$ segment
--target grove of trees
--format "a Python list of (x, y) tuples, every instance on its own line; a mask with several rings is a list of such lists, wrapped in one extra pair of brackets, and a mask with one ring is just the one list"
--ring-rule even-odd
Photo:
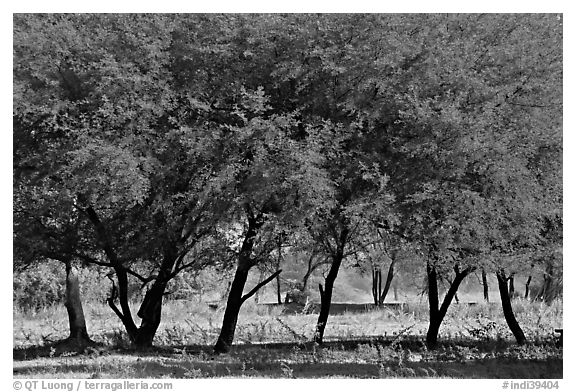
[[(374, 274), (374, 301), (381, 304), (391, 285), (388, 279), (382, 289), (382, 270), (392, 278), (401, 253), (408, 251), (416, 268), (426, 274), (430, 319), (426, 344), (435, 348), (441, 323), (463, 280), (474, 272), (497, 275), (505, 318), (519, 344), (527, 341), (512, 311), (508, 281), (516, 273), (545, 274), (549, 286), (538, 296), (548, 299), (562, 268), (562, 17), (550, 14), (319, 14), (209, 14), (15, 14), (13, 42), (13, 164), (14, 270), (51, 260), (61, 261), (67, 273), (66, 305), (70, 316), (71, 338), (80, 345), (89, 344), (74, 265), (79, 264), (109, 269), (110, 293), (107, 302), (136, 347), (151, 346), (162, 317), (162, 304), (169, 283), (184, 271), (234, 270), (215, 352), (229, 351), (243, 302), (281, 274), (282, 253), (304, 254), (309, 261), (302, 285), (318, 265), (328, 271), (320, 290), (321, 307), (314, 340), (321, 345), (328, 318), (336, 279), (341, 266), (361, 263)], [(147, 289), (137, 312), (130, 307), (129, 286), (135, 282)], [(254, 288), (246, 287), (248, 275), (269, 271)], [(445, 294), (439, 288), (440, 280), (450, 282)]]

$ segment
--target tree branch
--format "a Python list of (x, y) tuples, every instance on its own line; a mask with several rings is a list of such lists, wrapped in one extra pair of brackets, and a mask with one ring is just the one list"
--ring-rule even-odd
[(262, 287), (271, 281), (282, 272), (282, 270), (278, 270), (273, 274), (269, 277), (255, 286), (250, 292), (240, 298), (242, 303), (244, 302), (252, 296)]
[(120, 319), (123, 323), (125, 320), (124, 315), (118, 308), (114, 302), (114, 301), (117, 296), (117, 289), (114, 281), (110, 274), (106, 276), (110, 279), (111, 283), (112, 281), (112, 286), (110, 295), (107, 299), (107, 302), (110, 307), (116, 314)]

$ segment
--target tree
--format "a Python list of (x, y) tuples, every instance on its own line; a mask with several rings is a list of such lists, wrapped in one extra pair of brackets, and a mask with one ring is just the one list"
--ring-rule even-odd
[(242, 126), (233, 127), (233, 132), (228, 138), (230, 149), (227, 156), (236, 161), (228, 163), (235, 170), (229, 188), (229, 216), (237, 217), (237, 222), (242, 224), (236, 254), (236, 270), (228, 297), (221, 330), (214, 352), (221, 353), (227, 352), (232, 344), (236, 325), (242, 304), (262, 287), (280, 274), (280, 269), (258, 284), (248, 294), (243, 294), (249, 271), (258, 264), (270, 263), (274, 253), (292, 230), (291, 226), (295, 225), (300, 218), (298, 203), (305, 204), (305, 199), (296, 193), (302, 186), (299, 178), (307, 156), (301, 145), (290, 138), (290, 134), (297, 123), (289, 116), (277, 116), (273, 115), (268, 118), (254, 117)]
[[(42, 217), (34, 214), (34, 208), (40, 204), (34, 197), (34, 193), (26, 193), (21, 187), (18, 192), (14, 193), (14, 244), (15, 267), (19, 269), (49, 260), (56, 260), (62, 262), (66, 273), (64, 303), (68, 314), (70, 334), (68, 338), (57, 345), (58, 350), (70, 351), (74, 350), (81, 351), (94, 343), (89, 337), (82, 304), (78, 274), (73, 254), (80, 246), (81, 225), (77, 215), (66, 209), (64, 205), (59, 205), (60, 209), (54, 209), (54, 214)], [(46, 206), (47, 200), (43, 199), (42, 207)]]
[[(160, 321), (162, 300), (167, 284), (180, 271), (210, 263), (211, 249), (219, 243), (213, 227), (220, 209), (220, 175), (226, 174), (219, 165), (220, 147), (218, 135), (212, 131), (210, 116), (190, 92), (180, 88), (173, 74), (181, 72), (176, 62), (178, 22), (170, 15), (19, 15), (15, 17), (14, 116), (16, 189), (37, 192), (39, 204), (27, 212), (40, 221), (48, 219), (64, 206), (81, 217), (83, 229), (79, 248), (68, 250), (68, 255), (87, 262), (111, 268), (116, 276), (108, 303), (123, 324), (132, 342), (138, 346), (150, 346)], [(134, 321), (128, 298), (128, 281), (134, 277), (149, 287), (137, 315), (143, 320), (138, 327)], [(60, 236), (51, 228), (41, 228), (44, 236)], [(203, 252), (191, 252), (200, 246)]]
[[(392, 91), (389, 96), (380, 93), (376, 102), (391, 100), (396, 110), (385, 136), (379, 135), (382, 152), (381, 166), (390, 176), (389, 186), (396, 198), (401, 223), (395, 231), (419, 248), (425, 260), (429, 287), (430, 323), (427, 339), (428, 347), (436, 347), (438, 328), (461, 281), (493, 254), (505, 254), (536, 246), (541, 225), (537, 205), (542, 191), (529, 167), (529, 160), (550, 135), (558, 135), (558, 115), (561, 104), (559, 93), (561, 27), (555, 16), (518, 15), (513, 18), (481, 15), (428, 15), (407, 17), (394, 27), (397, 41), (405, 44), (405, 62), (387, 63), (382, 72), (397, 69), (400, 77), (388, 79), (382, 91)], [(438, 301), (437, 278), (454, 272), (454, 277), (441, 306)], [(493, 268), (502, 262), (495, 261), (484, 268)], [(395, 226), (381, 221), (383, 226), (392, 230)]]

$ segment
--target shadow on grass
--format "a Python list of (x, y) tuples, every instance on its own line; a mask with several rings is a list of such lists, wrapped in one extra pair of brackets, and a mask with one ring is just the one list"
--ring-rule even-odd
[[(403, 335), (401, 336), (366, 336), (358, 338), (343, 339), (336, 337), (326, 337), (321, 348), (343, 351), (353, 351), (364, 345), (372, 346), (387, 347), (393, 346), (395, 350), (409, 350), (413, 352), (427, 352), (424, 341), (424, 337), (419, 335)], [(89, 347), (85, 353), (66, 353), (67, 357), (71, 355), (116, 353), (128, 355), (149, 356), (168, 356), (181, 353), (209, 355), (213, 355), (213, 345), (190, 345), (156, 346), (145, 349), (139, 349), (123, 345), (116, 345), (108, 346), (101, 343), (95, 343), (94, 347)], [(514, 342), (506, 340), (480, 340), (469, 338), (459, 338), (440, 341), (435, 352), (439, 352), (456, 348), (470, 348), (482, 352), (498, 352), (517, 346)], [(242, 356), (243, 353), (249, 353), (255, 350), (276, 352), (280, 354), (296, 350), (312, 351), (320, 347), (316, 343), (309, 341), (295, 342), (246, 343), (232, 345), (231, 354)], [(59, 356), (54, 350), (54, 343), (49, 345), (33, 346), (13, 349), (13, 359), (18, 361)], [(531, 342), (530, 346), (541, 347), (546, 347), (554, 345), (554, 339), (549, 339)]]
[[(300, 378), (331, 377), (376, 378), (439, 378), (563, 378), (561, 351), (553, 351), (555, 346), (544, 343), (531, 345), (528, 349), (541, 354), (527, 358), (515, 357), (509, 353), (516, 347), (512, 342), (503, 341), (451, 340), (442, 342), (437, 350), (430, 352), (425, 349), (422, 336), (402, 336), (401, 338), (381, 337), (328, 341), (321, 347), (309, 342), (243, 344), (234, 346), (229, 354), (217, 356), (212, 354), (212, 345), (199, 345), (156, 347), (145, 350), (99, 345), (82, 354), (55, 356), (52, 346), (39, 346), (14, 350), (14, 376), (40, 377), (48, 375), (54, 377), (151, 378), (169, 377), (176, 378), (221, 377)], [(472, 350), (476, 353), (487, 353), (490, 355), (465, 358), (449, 354), (460, 351)]]
[(224, 377), (291, 378), (321, 378), (332, 377), (367, 378), (498, 378), (535, 379), (541, 378), (554, 379), (563, 377), (561, 359), (537, 360), (519, 360), (495, 358), (460, 362), (429, 361), (421, 362), (407, 362), (400, 364), (396, 361), (384, 361), (376, 363), (325, 363), (321, 362), (289, 363), (282, 361), (240, 361), (228, 362), (217, 359), (196, 360), (192, 359), (162, 360), (133, 357), (131, 361), (125, 362), (119, 367), (117, 363), (92, 363), (85, 361), (81, 363), (53, 363), (36, 366), (26, 365), (14, 369), (14, 376), (30, 376), (47, 374), (56, 375), (61, 374), (65, 375), (76, 374), (80, 377), (107, 378), (201, 378)]

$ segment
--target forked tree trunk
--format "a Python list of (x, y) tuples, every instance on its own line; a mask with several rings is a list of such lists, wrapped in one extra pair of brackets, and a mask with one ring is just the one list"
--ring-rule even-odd
[(68, 340), (70, 344), (77, 345), (80, 349), (93, 343), (89, 337), (87, 330), (85, 318), (82, 305), (78, 275), (78, 270), (72, 264), (72, 262), (66, 262), (66, 269), (65, 305), (68, 315), (69, 320), (70, 334)]
[(330, 309), (334, 284), (338, 274), (344, 255), (344, 249), (348, 234), (348, 229), (344, 228), (341, 232), (335, 252), (332, 257), (332, 263), (328, 274), (325, 279), (325, 285), (324, 289), (320, 283), (319, 286), (321, 302), (321, 306), (314, 336), (314, 342), (322, 345), (324, 333), (328, 318)]
[[(132, 344), (137, 348), (147, 348), (152, 346), (154, 338), (160, 324), (161, 319), (163, 298), (166, 287), (170, 279), (170, 275), (176, 261), (175, 249), (166, 249), (162, 263), (157, 276), (149, 290), (147, 291), (137, 314), (142, 320), (138, 328), (134, 322), (128, 300), (128, 280), (126, 270), (120, 267), (116, 267), (116, 275), (118, 282), (118, 289), (114, 284), (112, 294), (108, 299), (108, 303), (120, 319), (124, 325)], [(118, 294), (121, 308), (119, 310), (114, 301)]]
[(381, 292), (379, 300), (379, 305), (383, 305), (386, 297), (390, 289), (394, 274), (394, 271), (395, 261), (393, 260), (390, 265), (388, 271), (387, 275), (384, 289)]
[(489, 288), (486, 272), (483, 267), (481, 273), (482, 274), (482, 278), (483, 290), (484, 299), (486, 302), (490, 302), (489, 299)]
[(246, 295), (242, 295), (247, 281), (249, 270), (256, 264), (251, 256), (258, 231), (264, 223), (263, 215), (255, 216), (251, 214), (248, 217), (248, 228), (246, 232), (238, 258), (238, 265), (230, 289), (221, 329), (220, 334), (214, 348), (215, 354), (225, 353), (229, 351), (232, 345), (240, 309), (244, 301), (256, 293), (259, 289), (279, 275), (279, 270), (267, 279), (260, 283)]
[(438, 277), (435, 267), (429, 263), (427, 266), (428, 288), (429, 308), (429, 326), (426, 338), (426, 345), (428, 349), (435, 349), (438, 344), (438, 337), (439, 329), (450, 305), (455, 296), (459, 286), (463, 280), (472, 270), (471, 268), (467, 268), (460, 272), (457, 266), (454, 268), (456, 275), (449, 288), (445, 296), (441, 306), (439, 306)]
[(504, 271), (500, 270), (496, 275), (497, 277), (502, 307), (505, 319), (518, 344), (522, 345), (526, 343), (526, 338), (520, 326), (515, 317), (512, 307), (509, 292), (509, 287), (507, 284), (507, 280)]
[[(109, 275), (113, 285), (111, 295), (107, 300), (108, 304), (122, 322), (132, 343), (139, 348), (150, 347), (161, 320), (162, 302), (166, 287), (171, 278), (174, 267), (178, 259), (178, 244), (173, 242), (164, 243), (162, 261), (158, 274), (151, 287), (148, 291), (138, 312), (138, 316), (143, 320), (138, 328), (134, 321), (128, 298), (128, 273), (113, 247), (106, 228), (93, 208), (90, 206), (82, 210), (93, 224), (104, 251), (113, 267), (117, 280), (118, 286)], [(120, 308), (114, 303), (118, 297)]]
[(151, 347), (156, 333), (161, 321), (163, 296), (164, 295), (167, 282), (157, 279), (152, 286), (146, 293), (145, 297), (137, 314), (142, 320), (140, 326), (137, 330), (133, 339), (133, 343), (136, 347), (141, 348)]

